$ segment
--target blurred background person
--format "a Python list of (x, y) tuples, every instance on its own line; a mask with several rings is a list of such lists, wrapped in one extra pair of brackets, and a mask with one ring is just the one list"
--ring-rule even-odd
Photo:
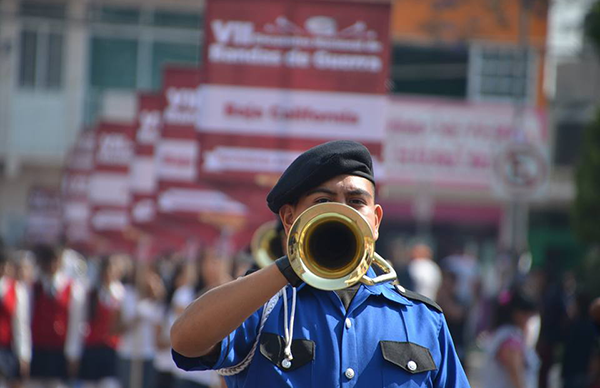
[(30, 373), (33, 387), (54, 387), (65, 386), (69, 379), (76, 377), (81, 354), (82, 336), (81, 327), (84, 316), (84, 306), (85, 292), (81, 284), (65, 275), (60, 269), (60, 259), (53, 247), (46, 245), (38, 245), (33, 250), (39, 269), (40, 275), (34, 286), (33, 299), (33, 313), (31, 326), (33, 347)]
[(539, 368), (539, 360), (534, 348), (527, 341), (527, 330), (529, 321), (537, 312), (536, 304), (529, 296), (519, 289), (515, 289), (502, 291), (499, 296), (497, 309), (495, 313), (493, 332), (486, 350), (486, 361), (483, 371), (483, 388), (536, 388)]
[(401, 237), (394, 237), (390, 243), (389, 248), (389, 253), (387, 257), (391, 262), (396, 272), (399, 284), (405, 288), (410, 290), (414, 290), (414, 283), (409, 272), (409, 267), (410, 259), (404, 241)]
[(180, 261), (168, 272), (172, 272), (170, 284), (163, 304), (164, 312), (160, 327), (157, 333), (157, 349), (154, 364), (157, 374), (154, 387), (159, 388), (166, 388), (174, 386), (174, 375), (175, 365), (171, 353), (171, 345), (169, 335), (171, 326), (176, 318), (183, 310), (186, 306), (180, 307), (176, 305), (175, 295), (190, 293), (191, 295), (195, 295), (195, 282), (196, 278), (194, 265), (185, 261)]
[(564, 338), (564, 343), (562, 351), (561, 370), (561, 375), (563, 388), (586, 388), (590, 387), (593, 381), (593, 365), (595, 346), (595, 328), (589, 312), (591, 304), (591, 299), (587, 293), (582, 292), (578, 292), (574, 300), (572, 316), (567, 326)]
[(454, 253), (441, 260), (440, 265), (443, 268), (453, 273), (457, 278), (457, 295), (463, 303), (470, 305), (474, 304), (477, 296), (480, 277), (479, 265), (476, 256), (468, 252), (462, 248), (455, 248)]
[[(232, 280), (229, 259), (221, 257), (217, 250), (209, 248), (198, 264), (202, 267), (200, 273), (202, 277), (199, 283), (203, 285), (203, 288), (196, 290), (188, 285), (181, 287), (175, 292), (172, 303), (172, 307), (175, 314), (173, 321), (182, 314), (186, 307), (202, 294), (213, 288)], [(214, 371), (199, 371), (187, 372), (179, 368), (175, 368), (176, 383), (175, 388), (200, 388), (219, 387), (223, 382), (219, 375)]]
[(569, 319), (569, 315), (568, 311), (574, 295), (574, 280), (572, 274), (564, 274), (552, 266), (546, 268), (546, 279), (542, 287), (541, 306), (541, 325), (539, 337), (536, 347), (541, 363), (539, 377), (539, 388), (545, 388), (549, 387), (549, 376), (551, 368), (560, 360), (559, 354), (560, 346), (564, 341)]
[(99, 268), (98, 278), (93, 288), (88, 294), (87, 305), (87, 328), (84, 342), (85, 344), (80, 366), (79, 377), (83, 382), (83, 388), (119, 388), (117, 377), (117, 355), (116, 351), (120, 338), (117, 331), (119, 314), (125, 291), (120, 279), (120, 268), (116, 257), (112, 256), (101, 260)]
[(434, 301), (436, 300), (438, 290), (441, 284), (442, 276), (440, 268), (433, 260), (433, 253), (430, 247), (425, 244), (418, 244), (413, 246), (410, 252), (410, 261), (408, 265), (408, 272), (414, 284), (414, 291), (423, 295)]
[(4, 382), (10, 387), (20, 387), (22, 381), (28, 379), (31, 356), (31, 342), (29, 297), (25, 287), (15, 279), (15, 273), (2, 249), (0, 247), (0, 383)]
[(119, 326), (122, 333), (121, 340), (118, 347), (119, 360), (119, 379), (123, 388), (134, 387), (151, 387), (155, 378), (155, 371), (153, 363), (156, 352), (156, 335), (159, 330), (163, 315), (162, 300), (165, 295), (164, 285), (155, 267), (136, 263), (135, 270), (131, 275), (130, 282), (135, 278), (135, 284), (129, 283), (125, 288), (125, 295), (121, 308)]
[(468, 307), (459, 296), (458, 287), (458, 278), (456, 274), (450, 271), (442, 271), (442, 282), (437, 295), (437, 302), (443, 310), (456, 350), (465, 371), (468, 369), (466, 354), (467, 349), (467, 345), (465, 337), (466, 333), (466, 325), (468, 313)]

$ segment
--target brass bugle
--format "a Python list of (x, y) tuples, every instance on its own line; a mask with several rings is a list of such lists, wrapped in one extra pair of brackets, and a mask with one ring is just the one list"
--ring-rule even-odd
[(284, 255), (282, 236), (277, 221), (271, 221), (263, 224), (255, 231), (251, 243), (251, 247), (252, 255), (257, 265), (261, 268), (263, 268), (271, 264)]
[[(346, 288), (360, 282), (371, 285), (394, 281), (397, 277), (393, 267), (384, 259), (375, 252), (375, 241), (374, 234), (367, 220), (361, 214), (351, 207), (340, 203), (326, 203), (315, 205), (304, 211), (295, 221), (288, 236), (287, 246), (289, 259), (292, 267), (298, 276), (306, 283), (316, 288), (324, 290), (336, 290)], [(382, 269), (383, 274), (373, 278), (366, 275), (369, 268), (374, 263)]]

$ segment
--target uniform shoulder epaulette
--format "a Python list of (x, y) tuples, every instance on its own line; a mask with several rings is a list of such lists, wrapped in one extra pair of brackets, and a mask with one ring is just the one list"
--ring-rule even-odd
[(399, 285), (394, 285), (394, 289), (400, 294), (404, 297), (410, 300), (413, 300), (421, 302), (441, 313), (443, 313), (443, 310), (437, 303), (421, 294), (410, 290), (408, 290), (403, 287)]

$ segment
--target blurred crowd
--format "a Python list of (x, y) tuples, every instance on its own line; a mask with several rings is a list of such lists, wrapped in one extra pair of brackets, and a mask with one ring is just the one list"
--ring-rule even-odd
[[(435, 301), (442, 307), (459, 356), (469, 376), (473, 376), (475, 367), (480, 368), (475, 388), (600, 388), (600, 296), (591, 294), (589, 288), (580, 282), (572, 271), (558, 271), (550, 267), (531, 269), (531, 258), (526, 255), (499, 255), (491, 266), (484, 267), (475, 255), (462, 248), (445, 257), (435, 258), (432, 250), (427, 244), (413, 244), (407, 247), (402, 240), (393, 241), (389, 253), (401, 283)], [(474, 359), (467, 354), (481, 355), (486, 358), (474, 366), (469, 363)]]
[[(176, 368), (171, 357), (169, 334), (171, 325), (198, 296), (212, 288), (243, 275), (255, 263), (247, 251), (229, 259), (213, 248), (185, 254), (168, 254), (148, 263), (135, 260), (125, 255), (87, 258), (68, 248), (39, 245), (27, 250), (0, 252), (0, 386), (19, 387), (57, 387), (72, 386), (118, 388), (151, 388), (224, 387), (223, 380), (214, 372), (185, 372)], [(550, 375), (559, 368), (561, 386), (565, 388), (600, 388), (600, 300), (586, 293), (572, 273), (566, 272), (552, 275), (541, 270), (522, 273), (509, 271), (511, 259), (499, 256), (491, 271), (485, 271), (476, 255), (460, 250), (439, 259), (428, 244), (405, 244), (393, 240), (385, 257), (394, 264), (400, 283), (436, 301), (443, 309), (459, 355), (469, 375), (474, 367), (469, 356), (475, 350), (485, 355), (481, 377), (475, 388), (552, 388)]]
[(156, 388), (220, 387), (225, 385), (215, 372), (187, 372), (177, 369), (172, 361), (169, 337), (171, 325), (190, 303), (207, 290), (243, 275), (253, 262), (243, 253), (230, 260), (223, 259), (213, 249), (185, 255), (177, 254), (165, 255), (150, 263), (136, 261), (125, 255), (85, 258), (74, 250), (43, 245), (39, 245), (27, 250), (9, 252), (0, 250), (0, 386), (17, 387), (64, 387), (69, 386), (113, 388)]

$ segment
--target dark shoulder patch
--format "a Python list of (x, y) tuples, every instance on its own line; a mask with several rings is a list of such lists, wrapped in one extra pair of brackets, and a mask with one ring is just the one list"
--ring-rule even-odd
[(394, 289), (400, 294), (409, 300), (413, 300), (421, 302), (427, 305), (437, 311), (443, 313), (442, 309), (437, 303), (421, 294), (415, 292), (410, 290), (408, 290), (403, 287), (398, 285), (394, 285)]

